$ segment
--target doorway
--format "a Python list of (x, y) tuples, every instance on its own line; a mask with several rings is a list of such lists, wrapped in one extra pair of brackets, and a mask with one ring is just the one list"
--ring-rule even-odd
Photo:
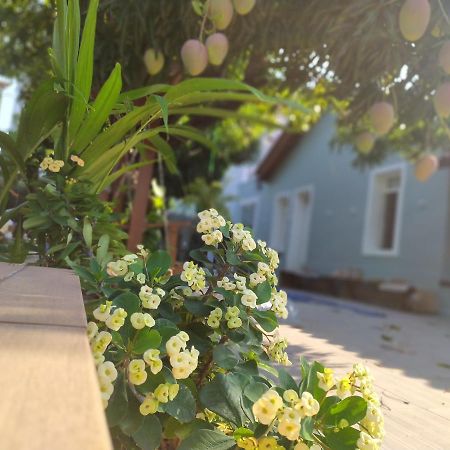
[(310, 231), (312, 216), (313, 190), (313, 186), (307, 186), (299, 189), (293, 193), (293, 206), (291, 226), (289, 236), (289, 244), (287, 248), (286, 266), (286, 270), (293, 273), (299, 273), (303, 272), (307, 263)]

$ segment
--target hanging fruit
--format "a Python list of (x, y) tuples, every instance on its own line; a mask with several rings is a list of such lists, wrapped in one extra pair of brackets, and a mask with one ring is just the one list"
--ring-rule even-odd
[(433, 98), (433, 102), (435, 110), (438, 116), (444, 118), (448, 118), (450, 115), (450, 82), (445, 82), (437, 88)]
[(194, 39), (190, 39), (183, 44), (181, 51), (181, 58), (183, 63), (186, 70), (190, 75), (195, 76), (200, 74), (204, 71), (207, 66), (208, 62), (208, 54), (207, 50), (205, 46), (201, 41)]
[(229, 46), (228, 40), (226, 36), (222, 33), (214, 33), (207, 38), (205, 43), (207, 48), (208, 54), (208, 58), (210, 63), (217, 66), (222, 64), (228, 52)]
[(255, 6), (256, 0), (233, 0), (233, 2), (234, 8), (239, 15), (245, 15), (249, 13), (254, 7)]
[(415, 167), (415, 176), (418, 181), (425, 182), (430, 178), (432, 174), (436, 172), (439, 166), (439, 160), (435, 155), (429, 154), (423, 156), (416, 162)]
[(231, 0), (209, 0), (208, 12), (208, 16), (218, 30), (222, 30), (226, 29), (229, 25), (233, 17), (234, 10), (232, 5)]
[(442, 45), (439, 52), (438, 59), (438, 63), (447, 74), (450, 74), (450, 40), (446, 40)]
[(368, 114), (373, 130), (377, 134), (375, 135), (381, 136), (387, 134), (393, 126), (395, 119), (394, 108), (390, 103), (386, 102), (377, 102), (369, 109)]
[(144, 62), (148, 72), (151, 76), (155, 75), (161, 71), (164, 65), (165, 59), (163, 53), (152, 48), (150, 48), (145, 51), (144, 56)]
[(431, 10), (430, 5), (428, 0), (406, 0), (401, 9), (399, 15), (399, 24), (400, 30), (404, 38), (409, 41), (414, 42), (420, 39), (424, 34), (428, 26), (430, 20)]
[(355, 145), (358, 151), (362, 154), (368, 154), (373, 149), (375, 142), (375, 136), (371, 133), (367, 131), (366, 131), (359, 133), (355, 138)]

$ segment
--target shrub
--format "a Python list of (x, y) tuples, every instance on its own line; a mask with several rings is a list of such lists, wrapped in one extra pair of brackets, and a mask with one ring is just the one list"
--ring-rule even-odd
[(291, 365), (286, 352), (287, 342), (278, 334), (279, 319), (287, 317), (287, 294), (277, 288), (278, 255), (263, 242), (254, 240), (250, 230), (240, 224), (232, 224), (211, 209), (200, 213), (197, 228), (206, 246), (191, 252), (192, 260), (185, 263), (180, 275), (172, 275), (168, 253), (161, 251), (150, 253), (141, 246), (138, 252), (108, 263), (106, 271), (99, 269), (92, 274), (103, 297), (92, 311), (93, 320), (88, 324), (88, 333), (98, 373), (103, 402), (117, 448), (172, 448), (197, 450), (234, 448), (279, 450), (284, 449), (379, 449), (383, 435), (383, 420), (370, 375), (365, 367), (357, 363), (344, 378), (336, 379), (333, 371), (316, 362), (301, 361), (299, 383), (281, 365)]

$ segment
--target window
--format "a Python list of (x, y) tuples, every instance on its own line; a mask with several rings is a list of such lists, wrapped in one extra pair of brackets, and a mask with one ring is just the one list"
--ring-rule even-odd
[(367, 255), (397, 256), (399, 252), (399, 243), (401, 212), (401, 207), (404, 185), (404, 166), (395, 166), (395, 167), (379, 169), (371, 173), (370, 183), (367, 204), (366, 220), (364, 233), (363, 248), (363, 253)]
[(282, 194), (275, 199), (275, 209), (272, 221), (271, 240), (271, 246), (279, 252), (284, 253), (287, 248), (287, 242), (289, 237), (289, 233), (290, 201), (289, 195), (284, 195)]
[(256, 212), (257, 202), (253, 200), (249, 200), (241, 203), (241, 207), (240, 220), (244, 225), (249, 227), (254, 230), (256, 223)]

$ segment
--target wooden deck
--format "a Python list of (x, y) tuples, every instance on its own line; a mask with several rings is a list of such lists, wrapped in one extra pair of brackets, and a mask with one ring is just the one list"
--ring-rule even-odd
[(415, 315), (364, 306), (351, 302), (319, 298), (319, 302), (290, 301), (290, 316), (287, 325), (282, 325), (282, 333), (290, 342), (290, 356), (295, 368), (299, 356), (303, 355), (311, 360), (316, 359), (333, 368), (341, 375), (357, 361), (365, 362), (370, 368), (375, 378), (377, 387), (382, 399), (382, 407), (385, 417), (386, 438), (382, 449), (391, 450), (450, 450), (450, 320), (436, 317)]
[(17, 450), (111, 450), (112, 446), (101, 402), (95, 369), (86, 334), (86, 320), (78, 277), (68, 270), (13, 265), (0, 263), (0, 384), (2, 388), (2, 399), (0, 403), (0, 421), (1, 425), (0, 450)]

